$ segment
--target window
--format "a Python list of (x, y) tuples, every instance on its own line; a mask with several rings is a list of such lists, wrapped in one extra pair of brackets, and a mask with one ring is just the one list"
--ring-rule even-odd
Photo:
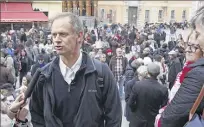
[(186, 10), (183, 10), (182, 17), (182, 19), (186, 19)]
[(109, 17), (110, 15), (109, 19), (109, 23), (113, 23), (112, 22), (113, 11), (111, 10), (109, 10)]
[(104, 19), (105, 11), (104, 9), (101, 9), (101, 19)]
[(162, 19), (163, 17), (163, 10), (159, 10), (158, 19)]
[(149, 10), (145, 10), (145, 22), (149, 22), (149, 15), (150, 11)]
[(175, 10), (172, 10), (171, 13), (171, 19), (175, 19)]

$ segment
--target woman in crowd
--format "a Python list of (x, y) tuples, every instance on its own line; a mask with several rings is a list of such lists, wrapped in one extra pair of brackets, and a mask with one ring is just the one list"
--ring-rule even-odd
[(20, 65), (19, 69), (20, 75), (20, 85), (21, 85), (23, 77), (27, 75), (27, 74), (30, 69), (31, 63), (30, 65), (29, 57), (28, 59), (27, 54), (25, 50), (21, 50), (20, 57)]
[[(185, 77), (192, 68), (188, 66), (190, 65), (196, 61), (200, 58), (202, 57), (202, 52), (199, 48), (196, 52), (192, 52), (188, 50), (190, 49), (188, 47), (186, 50), (186, 61), (183, 68), (181, 72), (179, 73), (178, 74), (176, 78), (176, 80), (173, 87), (172, 88), (170, 92), (169, 99), (168, 103), (171, 103), (171, 101), (174, 97), (181, 85), (184, 80)], [(155, 127), (161, 127), (161, 124), (160, 126), (161, 122), (160, 120), (161, 116), (161, 113), (165, 110), (166, 106), (162, 108), (161, 108), (158, 115), (157, 115), (155, 123)]]
[[(187, 73), (182, 82), (179, 89), (171, 101), (167, 106), (161, 116), (161, 127), (183, 127), (188, 120), (190, 111), (202, 88), (204, 83), (204, 61), (203, 57), (204, 47), (204, 27), (203, 23), (204, 11), (204, 6), (197, 10), (197, 11), (191, 22), (192, 24), (192, 32), (190, 33), (188, 38), (186, 42), (187, 42), (186, 54), (187, 58), (186, 59), (190, 60), (195, 63), (188, 66), (188, 67), (192, 69)], [(196, 111), (197, 114), (202, 114), (204, 107), (204, 102), (203, 100)]]

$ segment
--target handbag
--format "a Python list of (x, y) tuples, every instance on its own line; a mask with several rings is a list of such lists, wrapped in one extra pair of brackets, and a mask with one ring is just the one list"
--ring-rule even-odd
[(204, 127), (204, 109), (202, 115), (203, 116), (196, 114), (195, 113), (197, 109), (204, 97), (204, 84), (200, 92), (200, 93), (197, 98), (193, 106), (190, 111), (189, 116), (189, 120), (185, 125), (184, 127)]

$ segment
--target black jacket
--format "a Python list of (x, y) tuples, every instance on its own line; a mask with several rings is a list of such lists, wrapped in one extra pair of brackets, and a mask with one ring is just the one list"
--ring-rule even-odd
[(127, 82), (133, 79), (135, 75), (135, 69), (132, 69), (134, 68), (130, 66), (132, 65), (128, 64), (125, 71), (125, 84), (129, 83)]
[(45, 65), (43, 62), (43, 65), (38, 64), (40, 63), (35, 63), (37, 64), (34, 64), (31, 70), (31, 76), (33, 76), (37, 70), (37, 69), (42, 68), (41, 66)]
[(125, 99), (126, 105), (125, 109), (126, 111), (125, 110), (126, 113), (125, 115), (128, 122), (129, 120), (130, 122), (131, 114), (132, 113), (130, 108), (127, 104), (129, 100), (133, 86), (135, 85), (136, 81), (139, 81), (137, 77), (134, 77), (132, 80), (128, 81), (126, 85), (125, 86), (125, 90), (124, 88), (125, 92)]
[[(193, 68), (192, 69), (186, 76), (183, 82), (180, 87), (180, 88), (171, 102), (164, 111), (161, 117), (161, 127), (183, 127), (184, 125), (188, 120), (189, 113), (196, 99), (197, 98), (204, 83), (204, 58), (201, 58), (195, 63), (189, 66)], [(203, 99), (196, 112), (201, 114), (204, 108), (204, 99)]]
[(175, 58), (174, 60), (170, 62), (169, 70), (168, 77), (168, 82), (173, 83), (175, 82), (177, 74), (182, 70), (182, 65), (179, 59), (180, 58)]
[(155, 118), (158, 113), (160, 108), (166, 105), (168, 100), (168, 89), (160, 84), (158, 82), (156, 79), (150, 79), (144, 79), (143, 81), (139, 81), (134, 84), (136, 85), (133, 85), (132, 92), (129, 99), (128, 104), (130, 107), (132, 112), (130, 120), (130, 127), (153, 127), (154, 125)]
[(160, 34), (162, 35), (160, 36), (162, 41), (166, 41), (166, 33), (164, 31)]
[[(102, 64), (103, 68), (104, 83), (104, 87), (102, 93), (102, 95), (104, 102), (99, 102), (100, 98), (101, 89), (96, 85), (96, 68), (92, 60), (87, 54), (83, 53), (87, 57), (86, 68), (84, 78), (84, 86), (81, 93), (81, 98), (77, 113), (75, 117), (73, 122), (75, 127), (120, 127), (122, 119), (122, 111), (121, 104), (119, 96), (118, 91), (114, 77), (110, 70), (106, 64)], [(55, 107), (55, 100), (53, 91), (52, 76), (52, 67), (56, 61), (56, 59), (50, 64), (45, 66), (39, 78), (35, 88), (33, 92), (32, 97), (30, 101), (30, 110), (32, 119), (32, 123), (34, 127), (63, 127), (62, 122), (56, 116), (54, 113)], [(90, 93), (90, 90), (95, 91)]]

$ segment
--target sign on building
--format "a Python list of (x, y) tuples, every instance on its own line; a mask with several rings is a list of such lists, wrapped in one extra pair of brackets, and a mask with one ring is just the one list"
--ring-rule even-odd
[(79, 17), (83, 24), (83, 26), (87, 26), (89, 28), (94, 28), (95, 21), (95, 17), (93, 16), (79, 16)]

